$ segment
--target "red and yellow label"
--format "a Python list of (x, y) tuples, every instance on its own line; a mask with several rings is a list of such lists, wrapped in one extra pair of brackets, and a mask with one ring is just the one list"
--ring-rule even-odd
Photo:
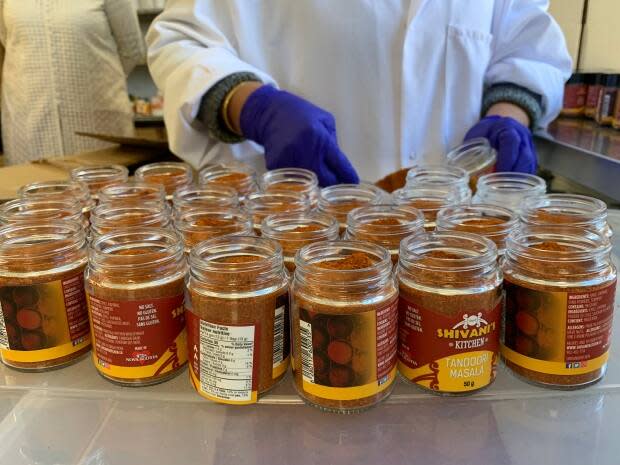
[(611, 335), (616, 282), (604, 288), (588, 292), (559, 292), (539, 291), (525, 288), (506, 281), (504, 286), (506, 291), (506, 318), (504, 343), (501, 349), (503, 357), (515, 364), (537, 372), (553, 375), (573, 375), (584, 374), (599, 370), (607, 362)]
[(83, 275), (81, 271), (66, 279), (46, 283), (23, 286), (0, 287), (0, 349), (5, 360), (23, 363), (45, 362), (68, 356), (88, 347), (91, 343)]
[(489, 385), (495, 379), (499, 346), (501, 302), (492, 309), (483, 309), (473, 312), (464, 312), (454, 316), (450, 316), (432, 312), (401, 296), (399, 306), (398, 369), (403, 376), (425, 388), (441, 392), (455, 393), (473, 391)]
[(184, 311), (184, 295), (135, 301), (113, 301), (98, 298), (88, 294), (88, 307), (90, 312), (94, 347), (93, 358), (96, 368), (103, 374), (111, 377), (129, 380), (146, 379), (159, 376), (178, 369), (187, 362), (187, 347)]
[(206, 321), (195, 314), (190, 309), (186, 309), (188, 339), (190, 362), (190, 379), (197, 392), (202, 396), (208, 399), (219, 403), (241, 405), (251, 404), (257, 402), (258, 396), (259, 349), (260, 331), (258, 325), (230, 325)]
[(387, 389), (395, 379), (396, 373), (397, 317), (397, 300), (387, 306), (375, 311), (347, 315), (318, 313), (300, 309), (300, 330), (303, 390), (308, 393), (325, 399), (336, 400), (352, 400), (361, 399), (375, 395)]

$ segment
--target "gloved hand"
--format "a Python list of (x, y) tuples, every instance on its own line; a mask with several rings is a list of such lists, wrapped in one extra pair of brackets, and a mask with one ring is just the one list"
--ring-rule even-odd
[(263, 146), (265, 150), (266, 165), (269, 170), (288, 167), (305, 168), (316, 173), (321, 187), (341, 183), (359, 183), (359, 178), (355, 170), (345, 155), (338, 146), (334, 119), (331, 114), (297, 96), (270, 86), (262, 86), (250, 95), (244, 105), (240, 117), (241, 131), (245, 137)]
[(479, 137), (486, 137), (498, 153), (498, 159), (496, 165), (496, 172), (511, 171), (535, 174), (537, 169), (537, 157), (532, 134), (529, 129), (511, 117), (487, 116), (479, 122), (466, 134), (465, 141)]

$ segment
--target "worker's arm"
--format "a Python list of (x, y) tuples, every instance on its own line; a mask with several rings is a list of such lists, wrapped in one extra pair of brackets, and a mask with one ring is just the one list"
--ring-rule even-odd
[[(220, 12), (215, 1), (169, 0), (164, 11), (153, 23), (147, 35), (149, 69), (158, 87), (165, 94), (164, 115), (171, 150), (198, 168), (204, 163), (204, 157), (213, 145), (220, 140), (198, 117), (204, 97), (209, 93), (212, 102), (223, 100), (228, 91), (241, 82), (254, 79), (266, 83), (275, 83), (270, 76), (240, 59), (237, 52), (217, 24)], [(205, 115), (205, 119), (217, 119), (217, 108)], [(227, 142), (237, 142), (243, 139), (230, 133)]]
[(545, 126), (556, 117), (561, 108), (564, 85), (571, 73), (571, 62), (561, 30), (547, 11), (548, 0), (496, 0), (492, 31), (494, 38), (492, 59), (485, 77), (485, 92), (482, 111), (483, 119), (466, 134), (466, 140), (478, 137), (486, 137), (498, 153), (497, 171), (516, 171), (534, 173), (537, 167), (537, 158), (531, 130)]
[(112, 34), (115, 40), (123, 68), (127, 76), (139, 63), (144, 63), (145, 53), (144, 41), (139, 24), (135, 7), (130, 0), (105, 0), (104, 4), (104, 8)]

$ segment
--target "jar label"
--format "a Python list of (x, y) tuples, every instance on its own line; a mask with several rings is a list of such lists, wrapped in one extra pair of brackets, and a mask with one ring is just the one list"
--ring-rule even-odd
[(290, 358), (290, 323), (289, 300), (288, 293), (276, 297), (276, 306), (274, 314), (274, 322), (273, 331), (274, 335), (273, 354), (273, 365), (272, 378), (276, 379), (283, 375), (289, 366)]
[(375, 395), (387, 389), (395, 379), (396, 373), (397, 313), (398, 301), (396, 300), (387, 306), (377, 310), (360, 313), (343, 315), (313, 312), (300, 308), (300, 333), (303, 391), (321, 398), (333, 400), (355, 400)]
[(184, 295), (132, 301), (117, 301), (102, 299), (89, 294), (88, 303), (91, 319), (94, 348), (93, 357), (96, 368), (105, 375), (121, 379), (134, 380), (156, 377), (175, 370), (187, 362), (187, 348), (184, 311)]
[(616, 283), (600, 289), (586, 292), (556, 292), (533, 290), (505, 281), (506, 301), (505, 333), (502, 354), (504, 358), (517, 365), (536, 372), (553, 375), (575, 375), (584, 374), (599, 370), (607, 362), (611, 338), (612, 323)]
[(222, 403), (241, 405), (255, 403), (258, 397), (258, 378), (260, 329), (258, 325), (233, 325), (213, 323), (202, 319), (187, 308), (187, 326), (190, 357), (190, 376), (193, 386), (199, 394), (208, 399)]
[(33, 363), (50, 361), (76, 353), (89, 346), (91, 342), (85, 293), (83, 273), (80, 269), (76, 274), (65, 279), (45, 283), (20, 286), (0, 286), (0, 347), (3, 358), (9, 361), (25, 363)]
[(563, 105), (563, 110), (575, 110), (582, 109), (585, 107), (588, 90), (586, 84), (579, 84), (575, 85), (567, 85), (565, 89)]
[(399, 323), (398, 368), (402, 375), (423, 387), (442, 392), (466, 392), (476, 390), (489, 385), (495, 377), (499, 346), (501, 307), (501, 300), (494, 308), (462, 312), (452, 315), (447, 315), (425, 309), (401, 295), (399, 306)]

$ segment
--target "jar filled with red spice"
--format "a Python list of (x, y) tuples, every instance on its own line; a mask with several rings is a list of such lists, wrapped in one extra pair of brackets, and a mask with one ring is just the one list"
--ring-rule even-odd
[(412, 235), (423, 233), (425, 220), (423, 213), (411, 207), (388, 205), (374, 205), (355, 209), (348, 214), (347, 227), (345, 239), (369, 242), (380, 245), (389, 250), (393, 262), (397, 264), (401, 240)]
[(291, 191), (300, 192), (306, 195), (310, 200), (311, 205), (315, 207), (318, 202), (319, 189), (318, 184), (318, 179), (315, 173), (309, 170), (298, 168), (282, 168), (265, 172), (262, 176), (260, 186), (262, 190), (266, 192), (281, 191)]
[(394, 204), (401, 206), (408, 206), (414, 208), (424, 214), (425, 222), (424, 226), (426, 231), (430, 231), (435, 230), (437, 214), (443, 208), (458, 204), (458, 196), (454, 190), (449, 188), (415, 188), (405, 187), (405, 188), (395, 190), (392, 195), (392, 200)]
[(166, 204), (162, 204), (158, 202), (142, 202), (144, 203), (121, 204), (100, 204), (92, 211), (91, 220), (91, 232), (93, 236), (105, 234), (114, 231), (125, 228), (142, 227), (158, 227), (165, 228), (169, 226), (171, 221), (171, 214), (170, 207)]
[(99, 191), (105, 186), (124, 183), (128, 180), (128, 170), (125, 166), (119, 165), (108, 165), (104, 166), (93, 166), (81, 167), (71, 170), (71, 180), (84, 183), (88, 187), (92, 197), (97, 200)]
[(528, 197), (542, 197), (546, 192), (547, 187), (545, 180), (537, 176), (525, 173), (507, 172), (499, 172), (481, 176), (478, 181), (476, 193), (472, 200), (472, 204), (494, 204), (519, 212), (523, 200)]
[(486, 388), (495, 380), (499, 353), (502, 300), (502, 275), (497, 262), (497, 249), (492, 241), (476, 234), (462, 232), (444, 231), (411, 237), (402, 242), (397, 272), (400, 288), (399, 317), (398, 367), (403, 378), (426, 390), (443, 395), (464, 395)]
[(105, 378), (120, 385), (143, 386), (163, 382), (178, 374), (187, 361), (187, 346), (185, 329), (184, 302), (185, 280), (187, 268), (182, 241), (175, 232), (159, 228), (142, 228), (115, 232), (95, 238), (89, 246), (89, 265), (85, 274), (87, 295), (93, 336), (93, 358), (96, 369)]
[(37, 182), (28, 184), (19, 189), (18, 194), (19, 198), (38, 199), (44, 199), (48, 200), (55, 199), (59, 199), (75, 201), (76, 200), (80, 202), (84, 216), (88, 219), (91, 211), (97, 204), (91, 196), (87, 186), (83, 183), (72, 181), (45, 181), (43, 182)]
[(283, 265), (282, 251), (277, 242), (265, 238), (228, 236), (205, 241), (194, 247), (190, 255), (190, 277), (187, 285), (189, 300), (186, 304), (186, 310), (190, 364), (190, 379), (197, 392), (203, 397), (221, 403), (240, 405), (254, 403), (281, 380), (288, 369), (290, 356), (289, 307), (288, 291), (289, 277)]
[(199, 183), (202, 185), (208, 185), (213, 184), (225, 186), (232, 188), (238, 192), (239, 200), (243, 200), (249, 194), (258, 190), (257, 179), (257, 173), (253, 168), (245, 164), (239, 163), (233, 163), (229, 164), (220, 164), (208, 166), (199, 172)]
[(350, 211), (356, 208), (367, 205), (374, 205), (383, 203), (388, 197), (387, 193), (374, 185), (366, 183), (358, 184), (341, 184), (323, 188), (320, 192), (318, 203), (318, 211), (329, 215), (335, 218), (339, 221), (341, 235), (346, 229), (347, 216)]
[(611, 260), (611, 246), (607, 238), (594, 232), (568, 226), (522, 226), (509, 236), (503, 264), (506, 298), (505, 333), (502, 349), (502, 354), (507, 366), (516, 374), (530, 382), (544, 386), (563, 389), (581, 388), (598, 381), (604, 376), (609, 355), (616, 283), (616, 270)]
[(460, 231), (478, 234), (492, 240), (496, 246), (500, 257), (504, 254), (505, 248), (506, 240), (511, 231), (518, 225), (519, 221), (518, 216), (510, 210), (494, 205), (476, 204), (478, 205), (462, 205), (444, 208), (438, 213), (436, 231)]
[(255, 232), (260, 235), (262, 220), (270, 215), (280, 213), (302, 213), (307, 212), (311, 209), (309, 199), (305, 194), (292, 191), (285, 192), (279, 191), (277, 192), (259, 192), (248, 195), (243, 202), (243, 207), (248, 213), (252, 219)]
[(472, 192), (469, 186), (470, 179), (466, 170), (457, 166), (431, 165), (419, 165), (410, 169), (407, 175), (405, 188), (410, 189), (436, 189), (436, 188), (453, 190), (456, 194), (458, 203), (467, 203), (471, 200)]
[(88, 223), (82, 215), (82, 206), (78, 201), (67, 199), (55, 199), (47, 200), (43, 198), (27, 198), (12, 200), (0, 205), (0, 223), (3, 224), (29, 222), (47, 222), (59, 219), (77, 222), (88, 228)]
[(221, 236), (234, 235), (248, 236), (253, 235), (253, 228), (251, 219), (247, 213), (237, 208), (231, 207), (213, 207), (191, 210), (186, 210), (179, 213), (175, 216), (174, 223), (176, 229), (183, 239), (186, 254), (189, 254), (192, 248), (201, 242)]
[(573, 194), (548, 194), (540, 197), (527, 198), (522, 202), (520, 219), (523, 223), (534, 226), (551, 225), (562, 225), (573, 226), (592, 230), (611, 238), (613, 233), (607, 221), (607, 207), (604, 201), (591, 197)]
[(39, 222), (11, 224), (0, 228), (0, 339), (0, 354), (5, 365), (24, 370), (39, 371), (63, 366), (71, 363), (90, 350), (91, 344), (83, 276), (87, 261), (85, 232), (81, 224), (75, 221), (49, 220), (44, 223)]
[(238, 196), (236, 191), (229, 187), (212, 184), (207, 186), (189, 186), (178, 189), (174, 194), (172, 202), (175, 213), (179, 213), (190, 210), (208, 208), (234, 208), (239, 205)]
[(99, 204), (122, 204), (133, 203), (154, 202), (162, 204), (166, 203), (166, 194), (163, 185), (132, 180), (121, 184), (107, 186), (101, 189), (99, 193)]
[(268, 216), (263, 220), (261, 230), (263, 237), (277, 241), (282, 247), (285, 266), (292, 273), (295, 269), (295, 256), (298, 250), (311, 243), (336, 240), (339, 238), (339, 225), (335, 218), (319, 212), (307, 212), (305, 213), (282, 213)]
[(588, 82), (590, 79), (589, 75), (577, 73), (572, 75), (565, 85), (563, 104), (561, 116), (576, 117), (584, 115), (588, 90)]
[(396, 376), (397, 315), (398, 293), (392, 271), (392, 263), (389, 252), (384, 248), (375, 244), (355, 241), (317, 242), (303, 247), (296, 256), (296, 269), (292, 289), (292, 310), (293, 368), (295, 386), (299, 394), (306, 402), (323, 410), (344, 413), (358, 412), (375, 405), (389, 396)]
[(159, 184), (163, 186), (166, 193), (166, 199), (170, 202), (175, 191), (179, 188), (191, 185), (193, 181), (193, 169), (189, 164), (181, 162), (158, 162), (141, 166), (134, 173), (136, 180), (155, 184)]
[(465, 170), (469, 177), (469, 187), (475, 193), (477, 183), (480, 176), (493, 172), (497, 159), (497, 153), (486, 138), (474, 138), (451, 150), (447, 155), (448, 164)]
[(599, 96), (603, 89), (603, 84), (605, 80), (606, 75), (598, 73), (592, 75), (588, 78), (588, 82), (584, 115), (588, 118), (594, 119), (596, 114)]

